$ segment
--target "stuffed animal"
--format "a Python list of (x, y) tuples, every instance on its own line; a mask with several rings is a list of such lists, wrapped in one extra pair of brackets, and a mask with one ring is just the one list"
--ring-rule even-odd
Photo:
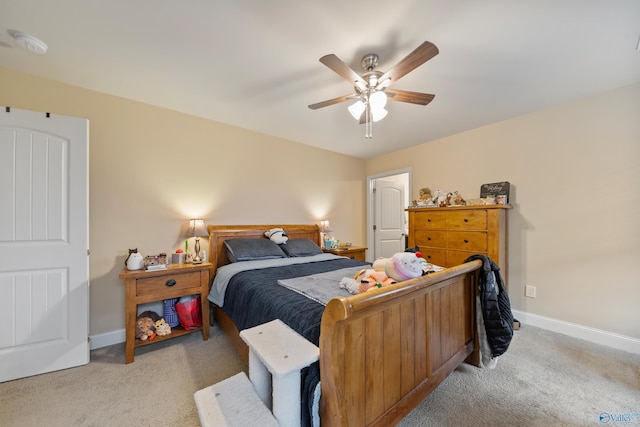
[(155, 322), (155, 330), (158, 336), (163, 336), (171, 334), (171, 328), (169, 324), (165, 322), (166, 321), (162, 318)]
[(430, 188), (422, 188), (419, 190), (420, 198), (420, 199), (425, 201), (432, 198), (432, 194)]
[(449, 193), (447, 195), (446, 204), (449, 206), (462, 206), (466, 205), (466, 202), (464, 198), (460, 195), (458, 191), (453, 191), (455, 192)]
[(152, 311), (145, 311), (137, 317), (136, 323), (135, 338), (145, 342), (148, 339), (152, 340), (156, 336), (155, 327), (155, 322), (160, 319), (158, 314)]
[(434, 204), (438, 207), (445, 207), (447, 202), (447, 192), (443, 190), (437, 189), (433, 195), (432, 200), (433, 204)]
[(275, 243), (278, 244), (284, 244), (288, 241), (288, 237), (285, 231), (281, 228), (273, 228), (264, 232), (265, 236)]
[(360, 293), (397, 283), (397, 281), (388, 277), (384, 272), (377, 271), (373, 269), (363, 269), (356, 273), (353, 278), (343, 278), (340, 283), (340, 288), (346, 289), (349, 293), (354, 294)]
[(402, 281), (412, 279), (423, 275), (423, 264), (426, 262), (420, 252), (401, 252), (395, 254), (389, 258), (380, 258), (374, 261), (372, 268), (377, 271), (383, 272), (389, 277), (399, 282)]

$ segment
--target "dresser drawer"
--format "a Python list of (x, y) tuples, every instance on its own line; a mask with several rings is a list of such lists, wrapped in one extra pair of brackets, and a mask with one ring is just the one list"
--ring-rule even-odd
[(444, 212), (432, 211), (427, 210), (422, 212), (415, 212), (415, 229), (442, 229), (446, 227), (446, 215)]
[[(456, 251), (447, 251), (446, 258), (446, 263), (447, 261), (446, 267), (452, 267), (458, 265), (463, 264), (466, 259), (472, 255), (480, 253), (478, 252)], [(482, 253), (485, 255), (487, 254)]]
[(139, 279), (136, 282), (136, 296), (140, 297), (158, 294), (169, 290), (174, 291), (191, 288), (199, 288), (201, 285), (201, 273), (198, 271), (188, 273), (168, 275)]
[(471, 232), (467, 231), (463, 232), (454, 231), (450, 231), (446, 233), (447, 239), (447, 249), (453, 249), (480, 252), (487, 252), (487, 234), (484, 232)]
[(452, 230), (487, 230), (487, 214), (485, 210), (465, 210), (467, 211), (453, 212), (447, 212), (446, 221), (446, 228)]
[(424, 259), (428, 262), (442, 267), (446, 266), (446, 249), (441, 249), (426, 247), (419, 246), (420, 251), (422, 254)]
[(419, 246), (424, 246), (440, 248), (446, 248), (446, 232), (427, 229), (421, 229), (415, 231), (415, 244)]

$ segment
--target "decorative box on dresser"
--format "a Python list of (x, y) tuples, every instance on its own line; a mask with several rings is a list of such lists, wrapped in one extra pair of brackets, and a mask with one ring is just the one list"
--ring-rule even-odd
[(474, 254), (484, 254), (493, 260), (500, 268), (502, 276), (507, 287), (508, 249), (508, 234), (507, 215), (510, 205), (485, 205), (481, 206), (468, 206), (437, 208), (408, 208), (409, 226), (408, 247), (418, 246), (420, 251), (428, 262), (445, 267), (451, 267), (463, 263), (465, 259)]

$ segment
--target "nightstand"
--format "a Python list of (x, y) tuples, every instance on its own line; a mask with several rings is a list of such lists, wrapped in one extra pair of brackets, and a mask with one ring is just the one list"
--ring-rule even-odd
[[(134, 360), (134, 352), (135, 348), (159, 342), (193, 332), (202, 331), (203, 339), (208, 340), (210, 332), (208, 295), (209, 291), (209, 281), (212, 264), (207, 261), (200, 264), (169, 264), (166, 269), (150, 271), (144, 270), (130, 271), (126, 269), (120, 273), (119, 277), (125, 281), (126, 291), (126, 349), (125, 362), (131, 364)], [(199, 294), (201, 301), (201, 307), (202, 327), (191, 330), (185, 330), (180, 325), (173, 328), (171, 334), (164, 336), (156, 336), (154, 340), (139, 341), (135, 337), (135, 331), (137, 316), (137, 306), (140, 304), (185, 296)], [(158, 313), (161, 317), (163, 313)]]
[(365, 247), (352, 246), (348, 248), (325, 249), (321, 249), (326, 253), (330, 253), (341, 256), (345, 256), (356, 260), (365, 261), (365, 251), (368, 249)]

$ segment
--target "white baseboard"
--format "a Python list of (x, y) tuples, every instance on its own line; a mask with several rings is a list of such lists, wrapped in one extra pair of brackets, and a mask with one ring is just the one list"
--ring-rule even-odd
[(640, 339), (635, 338), (622, 335), (577, 324), (520, 311), (516, 310), (512, 310), (514, 317), (521, 322), (523, 326), (529, 325), (570, 336), (576, 338), (636, 354), (640, 354)]
[[(607, 346), (636, 354), (640, 354), (640, 340), (635, 338), (613, 333), (606, 331), (542, 316), (516, 310), (512, 310), (514, 317), (520, 321), (523, 326), (530, 325), (594, 343)], [(126, 338), (125, 329), (90, 336), (91, 340), (90, 349), (92, 350), (120, 343), (125, 342)]]
[(126, 341), (126, 336), (125, 329), (121, 329), (119, 330), (113, 331), (105, 333), (93, 335), (90, 336), (90, 350), (94, 350), (100, 348), (116, 344), (122, 343)]

